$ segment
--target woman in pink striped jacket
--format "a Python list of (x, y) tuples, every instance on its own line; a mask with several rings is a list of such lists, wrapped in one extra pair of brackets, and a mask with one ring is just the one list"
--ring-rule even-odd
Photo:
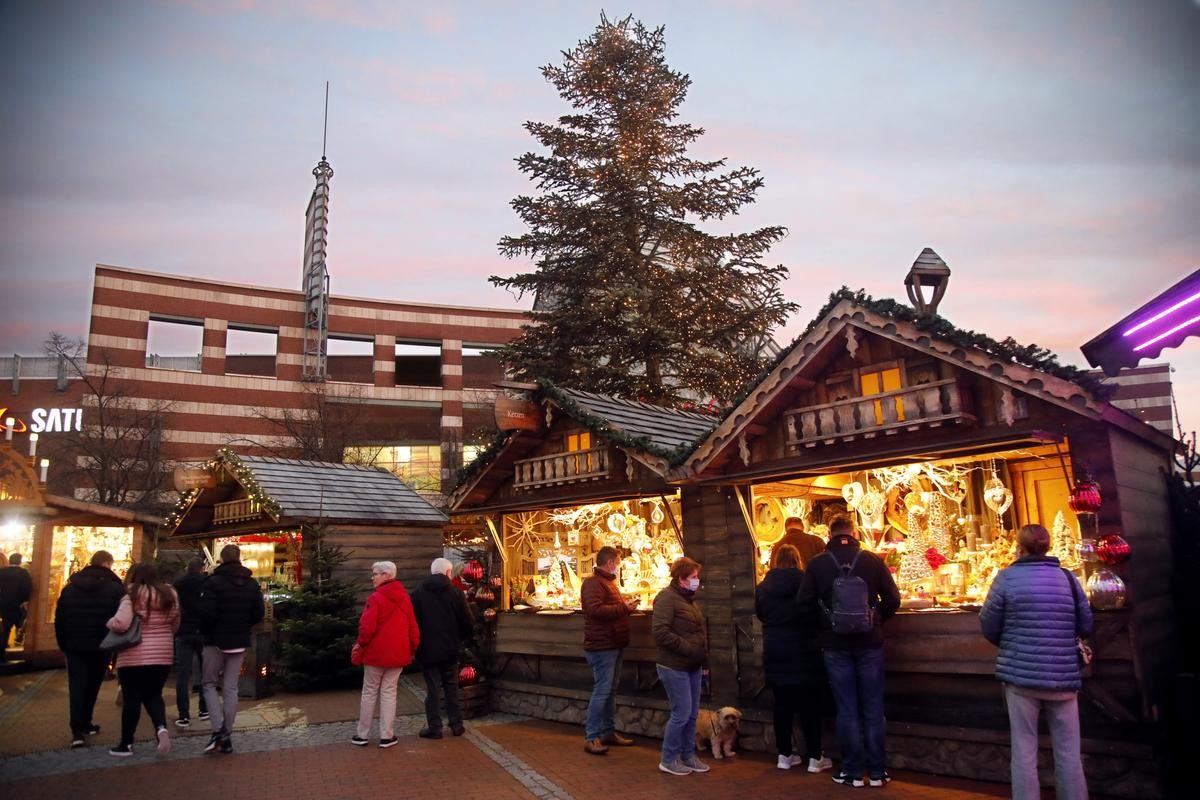
[(109, 751), (112, 756), (123, 757), (132, 755), (132, 743), (143, 704), (156, 730), (157, 750), (163, 754), (169, 752), (170, 746), (163, 695), (163, 688), (170, 668), (174, 661), (174, 635), (179, 626), (180, 614), (178, 598), (173, 588), (159, 579), (157, 569), (152, 563), (141, 563), (132, 568), (127, 579), (128, 589), (116, 613), (107, 623), (109, 629), (118, 633), (126, 631), (131, 625), (135, 614), (141, 618), (141, 640), (139, 644), (119, 652), (116, 663), (119, 684), (123, 694), (121, 742)]

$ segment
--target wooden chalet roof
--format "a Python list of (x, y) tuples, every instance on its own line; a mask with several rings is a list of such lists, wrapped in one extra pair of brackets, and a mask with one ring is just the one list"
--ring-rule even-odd
[(806, 370), (822, 351), (831, 346), (846, 346), (846, 342), (867, 333), (886, 338), (1021, 392), (1094, 420), (1112, 424), (1170, 450), (1173, 439), (1105, 401), (1107, 387), (1082, 370), (1060, 365), (1048, 352), (1034, 346), (1022, 347), (1009, 339), (1000, 343), (982, 334), (958, 329), (942, 318), (920, 319), (911, 308), (890, 300), (878, 300), (844, 289), (832, 295), (829, 303), (809, 326), (723, 417), (709, 436), (672, 471), (672, 480), (686, 480), (697, 477), (738, 444), (739, 437), (762, 433), (761, 422), (787, 407), (797, 387), (812, 384)]
[(237, 460), (248, 470), (263, 492), (279, 509), (279, 516), (301, 520), (322, 520), (356, 522), (387, 522), (436, 525), (445, 524), (446, 516), (390, 472), (381, 468), (333, 463), (251, 456), (236, 456)]
[(584, 414), (571, 414), (579, 421), (594, 432), (602, 436), (615, 432), (633, 440), (644, 440), (642, 449), (671, 461), (682, 448), (689, 450), (715, 427), (717, 419), (710, 415), (672, 409), (632, 400), (567, 388), (555, 388), (547, 391), (547, 395), (569, 413), (565, 399), (582, 410)]
[[(668, 408), (602, 394), (558, 387), (547, 381), (540, 381), (534, 398), (578, 422), (599, 438), (623, 450), (660, 475), (664, 475), (672, 464), (678, 463), (711, 431), (718, 421), (715, 416)], [(456, 511), (465, 503), (476, 505), (482, 496), (490, 496), (512, 473), (514, 463), (532, 453), (544, 439), (540, 435), (527, 432), (512, 432), (500, 437), (464, 471), (462, 478), (450, 495), (449, 507)]]

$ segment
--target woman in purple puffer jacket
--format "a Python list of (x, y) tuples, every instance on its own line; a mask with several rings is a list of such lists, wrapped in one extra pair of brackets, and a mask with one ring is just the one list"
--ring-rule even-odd
[(1061, 567), (1057, 558), (1047, 556), (1051, 537), (1042, 525), (1022, 526), (1017, 537), (1019, 559), (996, 575), (979, 618), (984, 636), (999, 648), (996, 675), (1003, 682), (1011, 730), (1011, 768), (1012, 796), (1017, 800), (1038, 800), (1041, 796), (1037, 768), (1039, 716), (1044, 716), (1053, 745), (1057, 796), (1060, 800), (1086, 800), (1088, 792), (1080, 755), (1080, 731), (1077, 694), (1082, 685), (1076, 639), (1091, 637), (1094, 619), (1086, 596), (1075, 576)]

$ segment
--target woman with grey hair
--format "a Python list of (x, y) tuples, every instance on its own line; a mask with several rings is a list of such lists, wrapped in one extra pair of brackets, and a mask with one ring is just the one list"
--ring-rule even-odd
[(411, 663), (420, 641), (418, 627), (407, 591), (396, 578), (396, 565), (389, 561), (381, 561), (372, 565), (371, 579), (374, 589), (367, 601), (360, 619), (358, 635), (354, 648), (360, 653), (364, 671), (359, 720), (356, 734), (350, 741), (357, 746), (366, 746), (377, 705), (380, 719), (380, 748), (389, 748), (398, 743), (394, 731), (398, 680), (404, 667)]

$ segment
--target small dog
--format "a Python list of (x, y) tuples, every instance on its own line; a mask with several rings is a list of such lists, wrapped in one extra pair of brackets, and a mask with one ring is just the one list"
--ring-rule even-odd
[(704, 709), (699, 710), (696, 727), (696, 747), (700, 751), (710, 744), (712, 754), (715, 759), (735, 756), (734, 746), (743, 712), (733, 707), (724, 707), (715, 712)]

